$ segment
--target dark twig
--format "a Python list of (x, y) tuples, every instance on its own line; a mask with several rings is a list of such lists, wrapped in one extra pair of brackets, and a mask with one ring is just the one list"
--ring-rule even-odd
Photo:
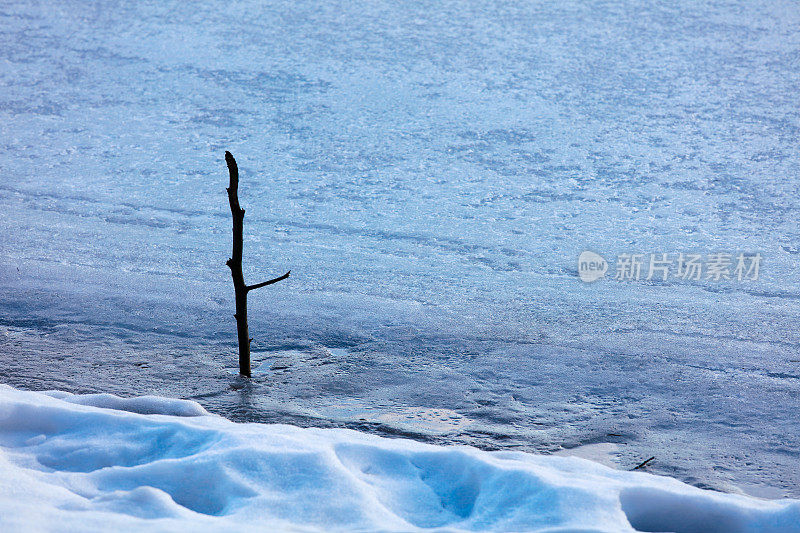
[(653, 456), (644, 461), (637, 466), (632, 469), (632, 470), (636, 470), (641, 469), (647, 466), (649, 463), (655, 459), (655, 456)]
[(245, 210), (240, 207), (238, 196), (238, 165), (230, 152), (226, 151), (225, 158), (229, 172), (230, 182), (227, 190), (233, 222), (233, 232), (232, 255), (226, 262), (231, 271), (235, 292), (235, 299), (238, 342), (239, 348), (239, 364), (240, 374), (247, 377), (251, 377), (250, 346), (252, 340), (249, 336), (247, 317), (247, 293), (251, 290), (281, 281), (289, 276), (289, 271), (284, 275), (266, 282), (249, 286), (245, 285), (242, 267), (243, 243), (243, 222)]

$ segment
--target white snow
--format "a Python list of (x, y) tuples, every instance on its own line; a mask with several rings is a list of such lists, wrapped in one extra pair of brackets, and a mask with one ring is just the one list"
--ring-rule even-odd
[(615, 470), (580, 458), (531, 455), (519, 452), (486, 452), (468, 447), (435, 446), (404, 439), (388, 439), (347, 430), (305, 429), (286, 425), (238, 424), (205, 412), (196, 402), (150, 397), (123, 399), (109, 394), (82, 396), (59, 392), (28, 392), (1, 385), (0, 392), (0, 515), (4, 531), (252, 531), (373, 531), (464, 530), (577, 532), (652, 531), (699, 532), (800, 532), (800, 500), (766, 501), (702, 490), (665, 477)]

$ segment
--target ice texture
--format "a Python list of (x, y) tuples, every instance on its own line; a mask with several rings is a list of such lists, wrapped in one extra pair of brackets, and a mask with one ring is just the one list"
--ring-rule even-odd
[[(800, 13), (794, 1), (555, 1), (549, 2), (143, 1), (8, 1), (0, 8), (0, 380), (21, 388), (193, 398), (210, 411), (237, 420), (338, 427), (483, 448), (548, 452), (598, 443), (615, 444), (621, 469), (656, 455), (649, 468), (701, 487), (800, 498), (800, 279), (798, 275), (800, 163)], [(585, 249), (612, 259), (621, 253), (762, 253), (764, 263), (758, 281), (579, 281), (576, 258)], [(233, 289), (225, 262), (231, 252), (224, 150), (237, 156), (241, 172), (240, 197), (245, 216), (244, 270), (250, 284), (293, 270), (291, 279), (250, 294), (250, 323), (257, 375), (249, 385), (236, 378)]]

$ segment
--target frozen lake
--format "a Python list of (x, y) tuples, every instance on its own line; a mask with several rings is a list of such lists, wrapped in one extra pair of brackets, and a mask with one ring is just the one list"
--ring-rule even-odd
[[(800, 495), (800, 279), (797, 275), (800, 250), (800, 13), (795, 3), (504, 2), (376, 3), (322, 2), (20, 2), (6, 2), (0, 9), (0, 380), (19, 388), (162, 395), (192, 399), (227, 418), (353, 429), (484, 448), (549, 452), (595, 444), (622, 469), (653, 457), (649, 472), (671, 475), (697, 486), (774, 497)], [(250, 294), (250, 321), (256, 376), (247, 384), (237, 376), (232, 282), (225, 261), (231, 253), (225, 149), (235, 154), (241, 171), (240, 200), (245, 210), (245, 279), (252, 284), (292, 270), (291, 279)], [(731, 279), (683, 279), (614, 279), (618, 256), (642, 253), (644, 263), (661, 254), (731, 254)], [(578, 276), (578, 255), (589, 249), (611, 263), (604, 279), (585, 284)], [(738, 253), (762, 257), (758, 279), (738, 279), (734, 272)]]

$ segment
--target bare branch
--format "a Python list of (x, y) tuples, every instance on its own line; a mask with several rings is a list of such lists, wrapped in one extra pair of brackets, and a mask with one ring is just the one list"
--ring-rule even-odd
[(632, 470), (636, 470), (641, 469), (645, 467), (652, 461), (656, 458), (654, 456), (649, 458), (632, 469)]
[(281, 276), (268, 281), (252, 285), (246, 287), (247, 291), (253, 290), (258, 288), (272, 284), (280, 281), (285, 279), (289, 277), (291, 271), (288, 272)]
[(231, 271), (235, 292), (237, 332), (239, 347), (239, 358), (240, 374), (249, 378), (251, 374), (250, 363), (250, 346), (247, 319), (247, 287), (244, 281), (242, 266), (243, 244), (243, 225), (244, 211), (240, 206), (238, 198), (238, 166), (230, 152), (226, 151), (225, 158), (229, 172), (230, 183), (227, 191), (232, 217), (233, 226), (232, 251), (231, 257), (226, 262)]
[(225, 190), (227, 191), (232, 218), (232, 251), (231, 256), (226, 262), (231, 271), (235, 294), (237, 332), (239, 348), (239, 362), (240, 374), (247, 377), (251, 377), (250, 344), (252, 340), (249, 336), (249, 330), (247, 322), (247, 294), (251, 290), (275, 283), (289, 277), (290, 272), (269, 281), (249, 286), (245, 284), (242, 268), (243, 244), (243, 222), (245, 211), (239, 204), (238, 193), (239, 176), (237, 163), (231, 153), (226, 150), (225, 157), (229, 172), (229, 187)]

